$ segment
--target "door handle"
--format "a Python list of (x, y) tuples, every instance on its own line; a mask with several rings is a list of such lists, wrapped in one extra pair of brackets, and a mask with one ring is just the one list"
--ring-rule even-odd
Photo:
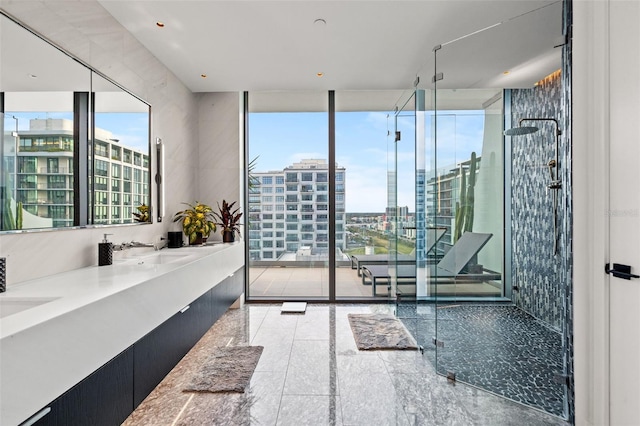
[(635, 274), (631, 274), (631, 266), (627, 265), (618, 264), (614, 263), (613, 265), (613, 269), (610, 269), (610, 265), (608, 262), (605, 266), (605, 272), (614, 276), (614, 277), (621, 278), (626, 280), (630, 280), (632, 278), (640, 278), (640, 276)]

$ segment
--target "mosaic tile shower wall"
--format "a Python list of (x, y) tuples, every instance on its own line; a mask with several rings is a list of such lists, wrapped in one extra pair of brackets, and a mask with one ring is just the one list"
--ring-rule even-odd
[(521, 118), (553, 118), (557, 120), (562, 131), (559, 147), (559, 167), (552, 171), (563, 179), (563, 187), (558, 192), (558, 214), (559, 238), (558, 253), (554, 254), (554, 232), (553, 191), (546, 187), (551, 180), (550, 171), (547, 165), (550, 160), (555, 158), (555, 128), (552, 122), (523, 122), (523, 126), (537, 126), (540, 130), (533, 134), (512, 137), (512, 245), (513, 285), (518, 288), (513, 297), (515, 305), (560, 332), (564, 319), (563, 306), (565, 294), (564, 284), (567, 280), (566, 269), (566, 258), (571, 254), (567, 247), (566, 205), (568, 198), (569, 186), (567, 181), (567, 133), (564, 128), (563, 94), (561, 72), (557, 71), (531, 89), (515, 89), (511, 91), (511, 115), (513, 126), (517, 126)]

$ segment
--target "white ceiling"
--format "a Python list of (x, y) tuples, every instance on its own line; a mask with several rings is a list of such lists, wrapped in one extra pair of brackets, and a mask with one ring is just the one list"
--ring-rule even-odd
[[(418, 74), (423, 88), (430, 88), (434, 69), (433, 46), (444, 45), (438, 52), (438, 72), (443, 72), (445, 79), (438, 83), (441, 88), (489, 88), (530, 87), (537, 81), (560, 67), (560, 50), (553, 47), (559, 43), (562, 32), (562, 1), (492, 0), (336, 1), (315, 0), (257, 1), (99, 0), (103, 6), (182, 81), (194, 92), (226, 91), (321, 90), (399, 90), (411, 88)], [(325, 19), (326, 25), (314, 24), (315, 19)], [(157, 20), (166, 23), (163, 29), (156, 27)], [(455, 41), (476, 31), (480, 33)], [(325, 73), (321, 79), (315, 75), (319, 72)]]
[(123, 90), (100, 76), (47, 42), (0, 14), (0, 39), (2, 47), (2, 61), (0, 61), (0, 87), (5, 93), (6, 110), (14, 112), (27, 111), (70, 112), (73, 108), (73, 91), (86, 92), (91, 91), (98, 94), (95, 98), (97, 110), (101, 112), (148, 112), (148, 105)]

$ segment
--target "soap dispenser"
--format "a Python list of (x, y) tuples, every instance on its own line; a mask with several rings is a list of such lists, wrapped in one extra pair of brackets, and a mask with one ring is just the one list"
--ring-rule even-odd
[(104, 234), (104, 239), (99, 245), (98, 264), (99, 266), (112, 265), (113, 259), (113, 244), (108, 241), (108, 236), (113, 234)]

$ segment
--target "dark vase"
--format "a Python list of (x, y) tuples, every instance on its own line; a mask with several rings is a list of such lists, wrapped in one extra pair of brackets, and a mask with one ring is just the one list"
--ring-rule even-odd
[(234, 232), (232, 231), (223, 231), (223, 242), (227, 243), (231, 242), (234, 242)]
[(195, 240), (192, 242), (190, 242), (190, 245), (202, 245), (204, 241), (203, 238), (203, 234), (201, 233), (197, 233), (196, 236)]

